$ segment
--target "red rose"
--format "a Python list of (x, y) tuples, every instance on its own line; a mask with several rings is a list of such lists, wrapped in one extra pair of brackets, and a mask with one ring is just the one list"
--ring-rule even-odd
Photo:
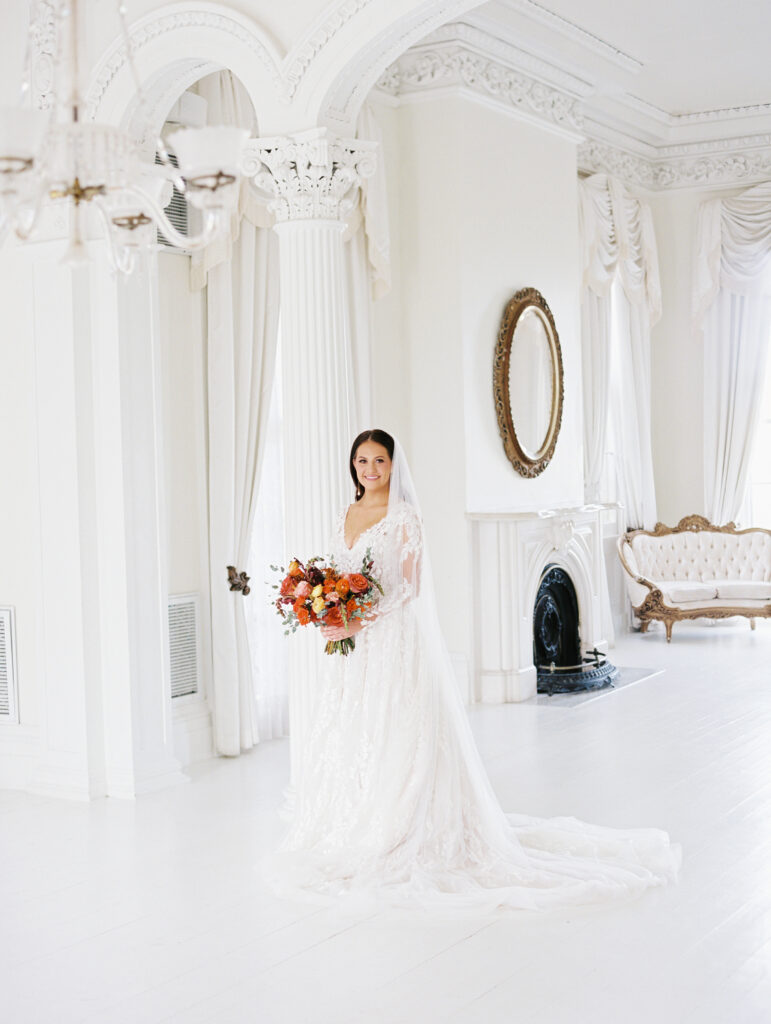
[(324, 619), (324, 624), (334, 627), (343, 627), (342, 611), (338, 605), (327, 610)]

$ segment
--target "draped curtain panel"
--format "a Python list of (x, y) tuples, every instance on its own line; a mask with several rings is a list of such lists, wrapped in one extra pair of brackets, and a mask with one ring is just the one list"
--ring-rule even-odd
[(761, 406), (762, 388), (771, 340), (771, 183), (763, 183), (734, 198), (709, 200), (701, 206), (698, 225), (693, 305), (695, 328), (703, 332), (704, 354), (704, 452), (705, 514), (715, 523), (744, 520), (749, 466)]
[[(278, 544), (275, 519), (281, 495), (260, 493), (260, 479), (270, 442), (280, 430), (280, 409), (273, 409), (272, 433), (269, 424), (279, 336), (279, 276), (278, 243), (267, 201), (244, 181), (239, 206), (228, 234), (191, 259), (191, 288), (207, 288), (208, 329), (209, 535), (213, 669), (213, 710), (216, 751), (235, 756), (260, 741), (286, 733), (286, 670), (278, 645), (284, 643), (278, 621), (266, 623), (266, 615), (244, 603), (263, 600), (262, 577), (254, 577), (254, 592), (246, 597), (228, 590), (226, 565), (235, 565), (240, 572), (253, 563), (255, 574), (280, 555), (280, 551), (266, 552), (266, 544)], [(389, 234), (383, 166), (367, 181), (346, 228), (346, 282), (349, 299), (355, 408), (353, 418), (359, 429), (371, 426), (371, 392), (372, 300), (388, 292), (390, 285)], [(238, 124), (255, 132), (254, 114), (247, 93), (229, 71), (205, 77), (197, 88), (207, 102), (209, 124)], [(372, 112), (365, 106), (357, 128), (362, 138), (379, 140), (380, 133)], [(269, 452), (271, 486), (279, 477), (280, 452)], [(264, 522), (256, 533), (253, 526), (259, 501)]]
[[(594, 175), (580, 183), (579, 192), (583, 269), (582, 314), (582, 368), (583, 372), (585, 500), (598, 501), (604, 457), (607, 447), (608, 409), (612, 407), (617, 435), (619, 500), (624, 504), (627, 528), (653, 528), (656, 516), (651, 440), (650, 330), (662, 313), (657, 252), (650, 208), (627, 192), (621, 182), (605, 175)], [(611, 380), (617, 383), (611, 395)]]
[[(278, 331), (279, 293), (277, 241), (267, 209), (245, 181), (229, 235), (210, 246), (191, 260), (191, 287), (207, 287), (208, 488), (214, 739), (218, 753), (235, 756), (268, 736), (260, 735), (244, 602), (253, 598), (228, 590), (226, 566), (233, 565), (242, 572), (248, 561), (275, 367)], [(254, 114), (246, 92), (228, 71), (206, 77), (198, 86), (207, 103), (209, 124), (237, 124), (254, 131)]]

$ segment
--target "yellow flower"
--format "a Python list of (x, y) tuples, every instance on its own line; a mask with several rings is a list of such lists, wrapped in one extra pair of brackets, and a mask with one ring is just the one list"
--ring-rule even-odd
[(315, 586), (311, 592), (311, 597), (315, 599), (321, 595), (323, 591), (323, 587), (320, 583), (319, 585)]
[[(326, 603), (323, 596), (317, 596), (313, 602), (312, 606), (313, 610), (317, 615), (324, 611)], [(322, 589), (318, 587), (314, 589)]]

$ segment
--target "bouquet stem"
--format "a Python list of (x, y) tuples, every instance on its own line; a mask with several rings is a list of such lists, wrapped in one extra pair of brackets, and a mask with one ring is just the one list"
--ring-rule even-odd
[(355, 639), (352, 637), (348, 637), (341, 640), (327, 642), (325, 648), (325, 653), (328, 655), (336, 653), (346, 656), (355, 648)]

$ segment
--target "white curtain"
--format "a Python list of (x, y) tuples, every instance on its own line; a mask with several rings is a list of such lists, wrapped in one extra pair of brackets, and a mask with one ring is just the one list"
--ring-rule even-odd
[(749, 464), (758, 421), (771, 331), (771, 183), (763, 183), (734, 198), (710, 200), (702, 205), (698, 224), (694, 300), (695, 328), (703, 330), (704, 352), (704, 452), (705, 514), (715, 523), (743, 520), (747, 491)]
[[(243, 184), (238, 213), (229, 236), (192, 260), (192, 286), (207, 284), (208, 356), (208, 475), (214, 730), (216, 748), (220, 754), (237, 755), (267, 736), (260, 735), (244, 601), (262, 599), (262, 580), (247, 598), (228, 589), (226, 566), (231, 565), (244, 572), (248, 562), (275, 367), (279, 305), (277, 242), (264, 206), (255, 197), (248, 183)], [(253, 130), (254, 114), (246, 92), (228, 71), (205, 78), (198, 89), (207, 101), (209, 123), (236, 123)]]
[(583, 275), (582, 308), (582, 368), (583, 372), (585, 500), (598, 501), (607, 440), (608, 408), (613, 408), (617, 442), (619, 499), (624, 505), (627, 528), (650, 528), (655, 524), (656, 510), (651, 441), (650, 329), (662, 313), (656, 245), (650, 208), (627, 192), (622, 183), (605, 175), (595, 175), (579, 183)]

